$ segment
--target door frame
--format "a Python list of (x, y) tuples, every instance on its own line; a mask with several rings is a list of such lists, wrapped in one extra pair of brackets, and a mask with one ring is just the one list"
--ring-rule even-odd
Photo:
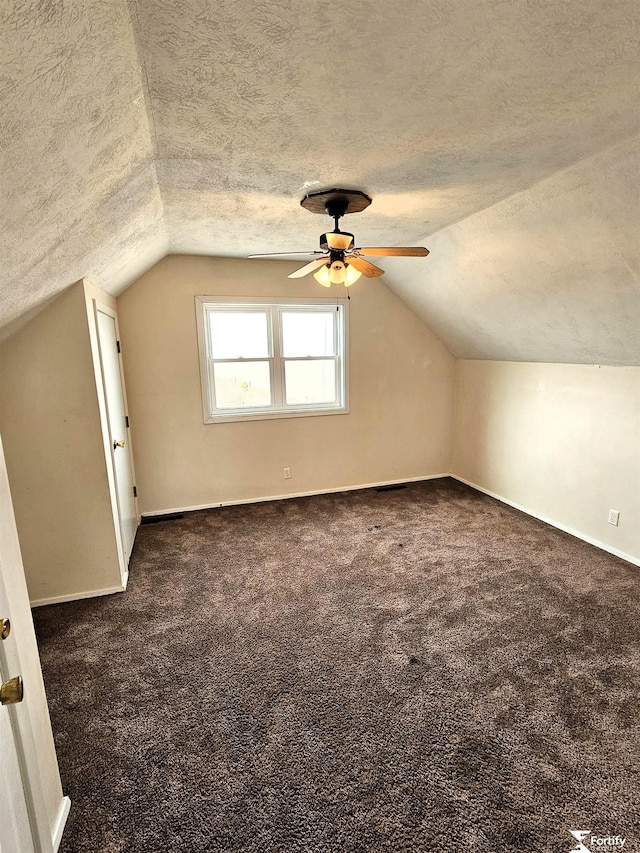
[[(129, 574), (128, 561), (125, 557), (121, 529), (118, 497), (116, 484), (114, 450), (112, 445), (108, 414), (108, 405), (106, 395), (104, 369), (100, 346), (98, 319), (98, 311), (114, 319), (117, 340), (120, 340), (117, 313), (99, 300), (92, 298), (91, 339), (96, 370), (98, 400), (105, 457), (107, 464), (107, 474), (114, 524), (117, 549), (121, 575), (122, 589), (126, 589)], [(125, 415), (129, 417), (126, 389), (121, 352), (118, 359)], [(126, 445), (132, 476), (133, 484), (136, 480), (129, 425)], [(140, 516), (137, 496), (133, 496), (137, 523), (140, 524)]]

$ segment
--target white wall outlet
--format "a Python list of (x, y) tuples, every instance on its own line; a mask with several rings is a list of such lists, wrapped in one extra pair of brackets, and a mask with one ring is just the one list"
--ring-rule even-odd
[(608, 518), (608, 522), (614, 526), (618, 526), (619, 520), (620, 512), (613, 509), (610, 509)]
[(285, 467), (283, 468), (284, 474), (284, 478), (287, 479), (291, 479), (291, 468), (289, 467)]

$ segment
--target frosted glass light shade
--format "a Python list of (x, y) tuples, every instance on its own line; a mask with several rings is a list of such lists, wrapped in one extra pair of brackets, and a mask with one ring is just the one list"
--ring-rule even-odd
[(314, 273), (314, 277), (317, 282), (323, 286), (330, 287), (332, 283), (330, 277), (329, 269), (328, 265), (323, 265), (318, 272)]
[(327, 243), (330, 248), (336, 250), (344, 250), (348, 249), (352, 242), (352, 236), (350, 233), (332, 232), (328, 232), (326, 235)]
[(362, 273), (347, 263), (346, 268), (346, 275), (344, 283), (345, 287), (351, 286), (353, 284), (361, 277)]
[(344, 282), (346, 274), (346, 266), (340, 261), (335, 261), (331, 266), (329, 272), (330, 282), (333, 284), (340, 284)]

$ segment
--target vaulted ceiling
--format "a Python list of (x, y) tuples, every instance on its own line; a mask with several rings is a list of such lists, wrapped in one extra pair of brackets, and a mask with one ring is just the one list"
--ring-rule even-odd
[(9, 328), (67, 285), (84, 276), (115, 295), (169, 251), (242, 257), (253, 252), (312, 250), (329, 221), (299, 208), (304, 193), (339, 185), (364, 190), (373, 197), (372, 206), (345, 221), (360, 245), (428, 245), (428, 260), (384, 258), (385, 280), (460, 357), (640, 365), (640, 53), (638, 0), (410, 0), (394, 5), (378, 0), (329, 4), (315, 0), (217, 0), (9, 0), (0, 7), (0, 325)]

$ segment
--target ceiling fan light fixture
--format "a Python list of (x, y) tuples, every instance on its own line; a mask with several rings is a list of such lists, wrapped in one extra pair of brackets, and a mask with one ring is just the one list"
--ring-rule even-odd
[(326, 287), (330, 287), (332, 282), (331, 282), (329, 270), (329, 265), (325, 264), (318, 272), (314, 273), (314, 279), (321, 285)]

